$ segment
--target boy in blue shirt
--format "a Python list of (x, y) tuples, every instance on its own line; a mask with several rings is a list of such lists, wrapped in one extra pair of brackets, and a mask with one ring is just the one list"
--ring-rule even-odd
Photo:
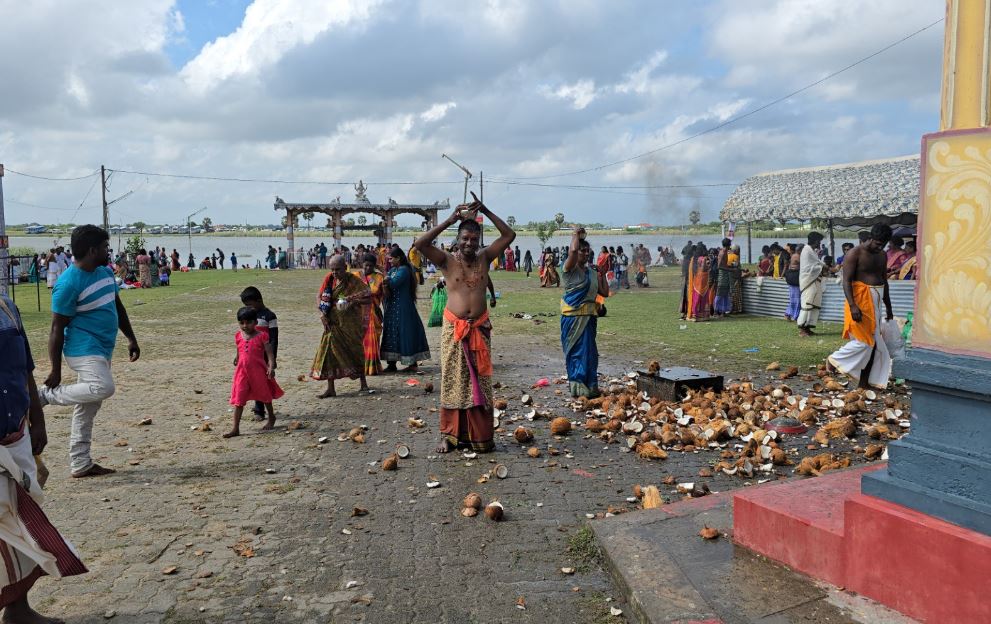
[[(115, 277), (107, 265), (109, 258), (109, 237), (106, 231), (93, 224), (75, 227), (71, 236), (71, 247), (75, 260), (58, 279), (52, 294), (52, 325), (48, 343), (51, 372), (39, 393), (42, 403), (74, 407), (70, 439), (70, 469), (72, 477), (98, 476), (116, 472), (93, 462), (90, 452), (94, 419), (103, 401), (114, 394), (116, 388), (109, 368), (118, 329), (127, 337), (130, 361), (136, 361), (141, 353), (126, 311), (119, 297)], [(64, 354), (66, 364), (79, 375), (76, 384), (62, 384), (62, 359)]]

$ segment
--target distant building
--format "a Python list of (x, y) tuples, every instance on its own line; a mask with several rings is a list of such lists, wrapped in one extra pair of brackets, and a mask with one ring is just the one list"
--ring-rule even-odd
[(640, 224), (626, 225), (624, 229), (643, 230), (650, 229), (654, 227), (654, 226), (648, 223), (638, 223)]

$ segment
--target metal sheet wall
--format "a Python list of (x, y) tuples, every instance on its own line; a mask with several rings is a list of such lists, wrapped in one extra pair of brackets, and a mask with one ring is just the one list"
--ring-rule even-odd
[[(764, 280), (759, 292), (756, 278), (743, 279), (744, 311), (749, 314), (783, 317), (789, 302), (789, 294), (788, 287), (784, 280), (768, 278)], [(906, 314), (913, 311), (916, 281), (891, 281), (889, 285), (889, 294), (891, 299), (893, 312), (896, 318), (905, 318)], [(826, 282), (820, 319), (827, 321), (843, 322), (844, 297), (841, 286), (834, 278)]]

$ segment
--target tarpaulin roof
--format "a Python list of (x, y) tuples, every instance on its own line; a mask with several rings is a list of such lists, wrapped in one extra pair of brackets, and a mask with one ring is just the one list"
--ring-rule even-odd
[(765, 219), (794, 219), (831, 218), (849, 223), (863, 223), (881, 216), (894, 217), (897, 223), (914, 222), (910, 215), (917, 214), (919, 205), (920, 158), (917, 154), (887, 159), (818, 167), (767, 172), (749, 178), (732, 192), (719, 215), (723, 221), (748, 222)]

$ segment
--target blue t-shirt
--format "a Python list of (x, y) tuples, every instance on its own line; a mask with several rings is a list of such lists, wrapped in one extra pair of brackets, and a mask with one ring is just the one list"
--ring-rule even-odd
[(110, 359), (115, 345), (118, 328), (118, 317), (116, 307), (116, 299), (118, 288), (113, 272), (107, 266), (100, 266), (92, 272), (85, 271), (72, 264), (56, 281), (52, 295), (52, 312), (72, 318), (64, 332), (65, 339), (63, 352), (66, 357), (100, 356)]

